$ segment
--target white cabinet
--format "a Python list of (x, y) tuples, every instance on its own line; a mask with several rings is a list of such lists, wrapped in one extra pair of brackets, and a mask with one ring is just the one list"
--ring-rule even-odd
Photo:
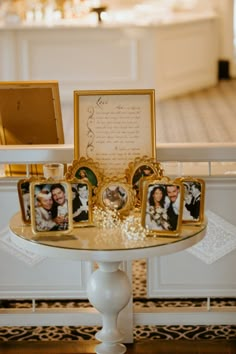
[(212, 21), (202, 21), (184, 24), (181, 25), (177, 24), (167, 27), (163, 27), (156, 31), (155, 42), (155, 56), (156, 60), (155, 71), (155, 82), (159, 97), (162, 98), (171, 96), (212, 86), (216, 84), (218, 75), (218, 40), (216, 23), (213, 19)]
[(107, 89), (144, 87), (153, 86), (154, 82), (149, 69), (153, 60), (144, 54), (150, 51), (151, 47), (148, 38), (148, 30), (144, 29), (129, 31), (114, 28), (108, 29), (81, 28), (73, 29), (69, 28), (67, 29), (61, 29), (22, 31), (17, 32), (16, 40), (18, 49), (17, 65), (18, 69), (18, 79), (25, 80), (58, 80), (60, 84), (60, 89), (62, 100), (69, 100), (73, 95), (73, 90), (86, 89)]
[(217, 82), (218, 44), (218, 23), (216, 15), (210, 14), (208, 15), (186, 18), (182, 21), (173, 17), (171, 20), (154, 25), (146, 26), (125, 25), (121, 26), (73, 27), (60, 26), (51, 28), (43, 27), (36, 27), (0, 28), (0, 80), (58, 80), (59, 82), (62, 102), (73, 102), (73, 90), (151, 88), (155, 89), (159, 98), (163, 98), (173, 95), (213, 85)]

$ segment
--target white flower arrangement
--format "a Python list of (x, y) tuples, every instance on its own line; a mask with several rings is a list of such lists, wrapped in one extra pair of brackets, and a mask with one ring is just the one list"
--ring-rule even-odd
[(165, 230), (169, 230), (170, 228), (170, 226), (168, 220), (168, 216), (166, 208), (159, 207), (155, 208), (154, 206), (150, 206), (148, 209), (147, 214), (149, 214), (151, 219), (151, 220), (155, 221), (156, 225), (164, 229)]

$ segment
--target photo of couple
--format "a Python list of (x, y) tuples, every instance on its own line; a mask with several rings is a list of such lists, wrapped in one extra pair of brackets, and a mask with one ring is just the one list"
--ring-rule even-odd
[(202, 200), (202, 186), (200, 182), (194, 181), (185, 181), (183, 182), (184, 188), (184, 203), (183, 216), (183, 220), (189, 221), (188, 220), (198, 221), (200, 217), (201, 204)]
[(33, 189), (34, 200), (33, 217), (32, 221), (36, 232), (55, 231), (70, 231), (69, 214), (68, 190), (69, 188), (67, 183), (41, 183), (32, 185)]
[(180, 186), (175, 184), (149, 184), (147, 192), (146, 208), (145, 219), (145, 227), (150, 230), (159, 231), (176, 231), (179, 227), (181, 222), (182, 216), (181, 199)]

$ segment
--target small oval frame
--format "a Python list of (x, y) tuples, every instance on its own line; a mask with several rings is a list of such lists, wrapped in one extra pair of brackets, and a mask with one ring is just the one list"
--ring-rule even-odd
[(123, 178), (113, 177), (110, 178), (106, 177), (101, 185), (95, 190), (96, 196), (95, 202), (96, 206), (100, 207), (103, 209), (108, 209), (115, 210), (121, 215), (128, 215), (135, 205), (136, 198), (135, 193), (130, 184), (127, 183)]
[(147, 156), (142, 156), (144, 157), (139, 157), (135, 158), (135, 160), (129, 163), (128, 167), (125, 171), (126, 178), (128, 183), (131, 184), (132, 188), (136, 191), (137, 197), (137, 205), (135, 206), (140, 206), (141, 199), (142, 193), (142, 183), (144, 179), (148, 178), (152, 178), (152, 176), (160, 177), (163, 176), (163, 170), (160, 163), (158, 162), (153, 158), (151, 158)]
[(65, 179), (68, 181), (73, 179), (74, 178), (80, 179), (90, 183), (93, 191), (94, 187), (95, 188), (99, 186), (103, 179), (104, 178), (103, 171), (99, 166), (98, 162), (97, 164), (92, 158), (87, 159), (84, 157), (82, 157), (78, 160), (73, 160), (72, 164), (69, 166), (65, 175)]

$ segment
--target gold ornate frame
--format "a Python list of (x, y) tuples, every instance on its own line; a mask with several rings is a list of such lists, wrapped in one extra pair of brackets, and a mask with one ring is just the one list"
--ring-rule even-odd
[(136, 191), (137, 195), (137, 201), (139, 207), (140, 203), (140, 202), (142, 194), (142, 184), (144, 179), (147, 178), (152, 178), (153, 174), (157, 177), (164, 175), (163, 174), (163, 170), (160, 163), (158, 162), (153, 158), (146, 156), (142, 156), (144, 157), (138, 157), (136, 158), (128, 164), (128, 168), (125, 170), (125, 174), (127, 179), (127, 182), (131, 184), (133, 189)]
[(80, 91), (74, 91), (74, 155), (76, 160), (82, 156), (98, 161), (107, 176), (111, 176), (123, 175), (128, 162), (138, 156), (149, 156), (156, 157), (155, 92), (152, 88), (144, 90), (102, 90)]
[[(144, 228), (148, 229), (148, 236), (179, 236), (181, 230), (182, 220), (183, 205), (182, 201), (183, 197), (183, 186), (181, 182), (176, 180), (172, 180), (167, 177), (162, 177), (156, 178), (155, 176), (152, 178), (150, 178), (143, 181), (143, 192), (141, 210), (141, 223)], [(171, 206), (171, 201), (168, 196), (168, 191), (170, 188), (175, 191), (177, 190), (179, 201), (176, 205), (178, 213), (176, 217), (170, 210)], [(160, 206), (155, 207), (154, 194), (157, 189), (159, 189), (161, 198), (160, 202)]]
[[(103, 171), (100, 169), (99, 164), (92, 159), (88, 159), (84, 157), (82, 157), (78, 160), (73, 160), (72, 164), (69, 166), (65, 175), (65, 179), (69, 181), (75, 178), (91, 183), (92, 189), (99, 186), (99, 185), (103, 179), (104, 175), (103, 176)], [(82, 171), (84, 172), (84, 176), (80, 176)]]
[(103, 182), (104, 183), (95, 190), (96, 195), (95, 196), (95, 205), (104, 209), (109, 209), (118, 211), (120, 215), (128, 215), (130, 211), (134, 207), (135, 203), (135, 193), (131, 186), (123, 179), (118, 177), (110, 177), (112, 178), (107, 177)]
[[(184, 193), (183, 198), (183, 213), (182, 222), (185, 224), (200, 224), (204, 221), (205, 197), (205, 182), (203, 179), (189, 176), (187, 177), (182, 177), (177, 179), (183, 184)], [(195, 197), (192, 193), (197, 194)], [(195, 189), (192, 191), (193, 187)]]
[[(72, 217), (73, 227), (82, 227), (89, 226), (93, 225), (92, 210), (93, 205), (92, 202), (92, 188), (90, 183), (80, 179), (74, 178), (68, 181), (71, 185), (72, 193)], [(79, 198), (78, 189), (81, 186), (86, 186), (86, 189), (88, 193), (87, 200), (87, 205), (88, 209), (87, 216), (86, 218), (83, 217), (80, 221), (78, 217), (80, 215), (74, 215), (78, 209), (77, 210), (75, 209), (78, 205), (81, 206), (81, 202), (79, 201), (78, 203), (74, 202), (73, 193), (73, 188), (77, 189), (76, 190), (76, 194), (77, 198)]]
[[(34, 234), (39, 236), (50, 235), (56, 235), (67, 234), (71, 232), (73, 227), (72, 222), (72, 205), (71, 198), (72, 200), (71, 189), (71, 184), (63, 180), (55, 180), (51, 178), (40, 180), (35, 181), (30, 184), (30, 191), (31, 197), (30, 202), (31, 216), (31, 220), (32, 230)], [(50, 227), (46, 225), (45, 227), (38, 226), (37, 220), (43, 223), (44, 219), (43, 215), (47, 214), (43, 210), (43, 213), (37, 209), (39, 206), (37, 198), (39, 193), (49, 196), (52, 185), (62, 185), (65, 191), (65, 195), (67, 199), (67, 205), (66, 210), (63, 211), (67, 214), (64, 215), (66, 219), (65, 225), (63, 229), (57, 229), (55, 223), (57, 222), (51, 222), (51, 220), (54, 218), (49, 216), (46, 221), (50, 220)]]

